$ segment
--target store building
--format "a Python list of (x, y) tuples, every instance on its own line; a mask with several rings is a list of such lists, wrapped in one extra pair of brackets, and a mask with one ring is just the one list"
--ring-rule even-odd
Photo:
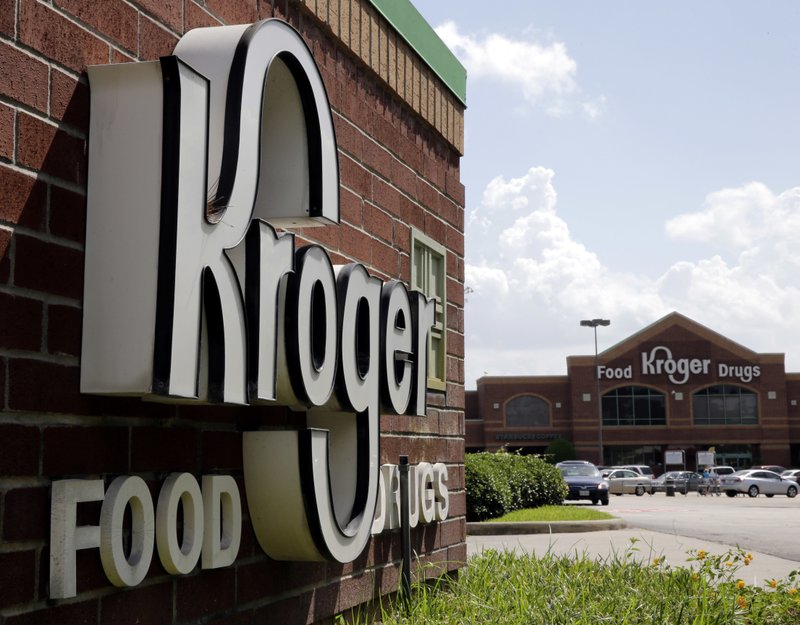
[[(715, 451), (717, 463), (746, 468), (754, 464), (800, 465), (800, 374), (785, 372), (783, 354), (758, 354), (675, 311), (608, 349), (596, 355), (567, 357), (567, 376), (482, 377), (477, 382), (477, 390), (467, 392), (466, 409), (467, 451), (519, 449), (524, 453), (543, 453), (554, 440), (563, 439), (573, 444), (579, 458), (607, 465), (626, 464), (648, 464), (660, 473), (665, 470), (665, 451), (683, 450), (687, 467), (696, 468), (698, 452)], [(601, 406), (597, 404), (598, 372)], [(602, 410), (602, 427), (598, 425)]]
[(460, 179), (466, 72), (408, 0), (58, 0), (0, 0), (0, 460), (0, 621), (4, 624), (331, 623), (337, 614), (398, 590), (400, 579), (399, 468), (401, 456), (410, 464), (410, 524), (415, 576), (455, 571), (465, 564), (463, 325), (464, 189)]

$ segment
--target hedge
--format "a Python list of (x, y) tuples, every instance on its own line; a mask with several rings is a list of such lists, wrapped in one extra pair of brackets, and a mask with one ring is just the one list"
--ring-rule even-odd
[(538, 456), (516, 454), (501, 451), (496, 453), (478, 453), (465, 455), (465, 479), (467, 503), (467, 521), (480, 521), (499, 517), (514, 510), (538, 507), (544, 505), (557, 505), (562, 504), (568, 490), (559, 470)]

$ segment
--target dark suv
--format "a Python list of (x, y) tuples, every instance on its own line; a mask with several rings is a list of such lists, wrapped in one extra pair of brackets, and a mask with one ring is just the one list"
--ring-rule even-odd
[(569, 488), (567, 500), (589, 500), (596, 505), (599, 501), (604, 505), (609, 505), (609, 499), (608, 484), (595, 465), (587, 461), (565, 461), (556, 464)]

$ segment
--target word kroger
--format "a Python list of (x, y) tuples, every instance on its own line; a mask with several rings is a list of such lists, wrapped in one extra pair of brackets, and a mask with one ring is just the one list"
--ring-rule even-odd
[[(103, 480), (60, 480), (52, 484), (52, 518), (50, 548), (50, 598), (68, 598), (76, 595), (76, 552), (80, 549), (99, 548), (102, 567), (109, 581), (117, 587), (136, 586), (146, 577), (155, 550), (166, 572), (173, 575), (189, 574), (199, 564), (203, 570), (229, 566), (236, 560), (241, 540), (242, 512), (239, 490), (233, 477), (226, 475), (202, 476), (202, 487), (190, 473), (173, 473), (164, 481), (155, 508), (146, 482), (138, 476), (120, 476), (105, 490)], [(449, 492), (444, 483), (448, 475), (445, 464), (420, 463), (410, 467), (409, 509), (411, 526), (446, 519), (449, 508)], [(380, 468), (379, 495), (371, 530), (374, 535), (400, 526), (400, 494), (398, 465), (386, 464)], [(77, 504), (102, 500), (99, 525), (77, 526)], [(130, 548), (127, 556), (123, 540), (125, 530), (123, 522), (126, 509), (130, 510)], [(179, 506), (184, 519), (179, 523)]]
[[(642, 375), (667, 375), (669, 380), (674, 384), (678, 385), (685, 384), (689, 379), (691, 375), (709, 375), (712, 360), (708, 359), (694, 358), (686, 358), (674, 359), (670, 349), (665, 346), (655, 346), (649, 352), (642, 352)], [(756, 365), (732, 365), (718, 362), (717, 366), (718, 378), (735, 378), (747, 384), (760, 375), (760, 367)], [(659, 358), (662, 353), (664, 357)]]
[(243, 434), (243, 472), (249, 512), (259, 544), (272, 559), (349, 562), (358, 557), (369, 539), (379, 490), (379, 415), (385, 413), (425, 415), (428, 342), (436, 303), (397, 281), (381, 282), (358, 263), (335, 267), (326, 251), (315, 244), (299, 249), (292, 234), (279, 235), (273, 226), (336, 226), (340, 218), (337, 150), (329, 101), (311, 53), (299, 34), (279, 19), (254, 24), (196, 29), (182, 37), (173, 55), (154, 62), (89, 68), (91, 104), (81, 392), (138, 396), (162, 402), (275, 403), (304, 413), (300, 427), (247, 432)]

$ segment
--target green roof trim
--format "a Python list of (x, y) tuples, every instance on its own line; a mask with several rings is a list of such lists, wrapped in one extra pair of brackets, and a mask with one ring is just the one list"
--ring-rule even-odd
[(466, 70), (433, 29), (409, 0), (369, 0), (372, 4), (426, 63), (460, 101), (466, 106)]

